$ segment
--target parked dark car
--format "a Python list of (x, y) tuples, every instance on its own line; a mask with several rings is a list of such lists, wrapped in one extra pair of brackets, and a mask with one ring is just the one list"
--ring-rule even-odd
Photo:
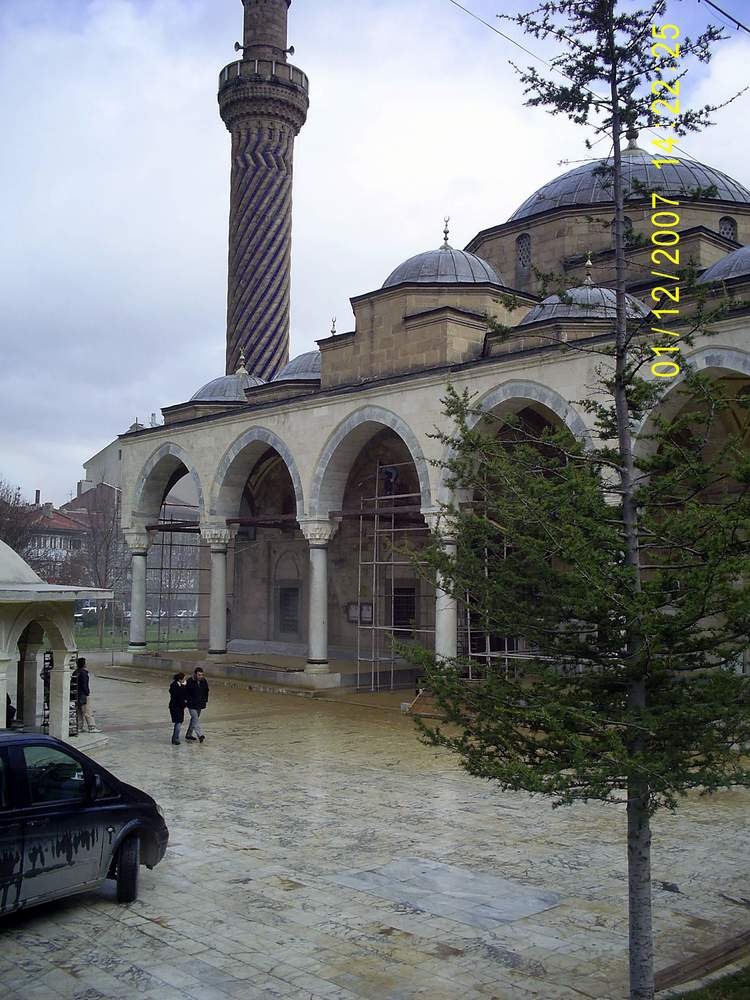
[(139, 866), (155, 867), (163, 858), (168, 842), (168, 830), (158, 804), (147, 794), (121, 781), (83, 753), (52, 737), (30, 734), (0, 733), (0, 915), (95, 888), (108, 878), (116, 879), (118, 901), (131, 902), (137, 898)]

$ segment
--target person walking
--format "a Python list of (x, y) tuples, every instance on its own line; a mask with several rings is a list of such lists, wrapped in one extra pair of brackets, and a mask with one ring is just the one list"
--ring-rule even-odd
[(98, 732), (91, 706), (90, 679), (89, 673), (86, 667), (86, 658), (78, 657), (76, 663), (77, 692), (76, 699), (76, 712), (78, 729), (79, 733), (84, 731), (84, 721), (89, 732)]
[(187, 680), (186, 691), (186, 705), (191, 719), (185, 736), (185, 740), (204, 742), (205, 737), (199, 719), (201, 713), (206, 707), (209, 695), (209, 687), (203, 670), (198, 667), (194, 670), (192, 677)]
[(187, 694), (186, 689), (187, 685), (186, 676), (182, 671), (175, 674), (169, 689), (170, 700), (169, 705), (170, 716), (173, 723), (173, 731), (171, 741), (173, 745), (180, 745), (180, 734), (181, 726), (184, 721)]

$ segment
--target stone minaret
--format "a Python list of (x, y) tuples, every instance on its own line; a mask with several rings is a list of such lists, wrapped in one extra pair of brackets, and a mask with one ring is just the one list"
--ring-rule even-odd
[(240, 350), (244, 348), (247, 369), (253, 374), (269, 381), (288, 360), (293, 156), (294, 140), (307, 119), (309, 83), (305, 74), (287, 62), (287, 17), (291, 0), (244, 0), (244, 57), (221, 71), (219, 85), (220, 114), (232, 138), (232, 150), (226, 372), (233, 373), (239, 364)]

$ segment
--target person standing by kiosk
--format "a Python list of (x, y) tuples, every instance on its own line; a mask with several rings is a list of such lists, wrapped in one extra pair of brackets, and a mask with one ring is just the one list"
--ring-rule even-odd
[(90, 681), (85, 658), (79, 657), (76, 661), (76, 670), (77, 690), (76, 701), (78, 732), (84, 732), (84, 721), (89, 732), (98, 732), (91, 705)]

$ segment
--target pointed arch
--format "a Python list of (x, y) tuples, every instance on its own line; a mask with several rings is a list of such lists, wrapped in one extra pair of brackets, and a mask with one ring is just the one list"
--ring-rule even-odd
[(227, 450), (220, 461), (216, 471), (210, 500), (209, 515), (220, 518), (237, 516), (244, 487), (252, 467), (266, 450), (272, 449), (278, 453), (285, 465), (291, 479), (294, 490), (298, 517), (302, 517), (304, 513), (304, 496), (302, 482), (296, 461), (287, 443), (275, 433), (263, 427), (254, 427), (242, 434)]
[(389, 429), (399, 436), (408, 449), (416, 470), (420, 489), (422, 509), (431, 508), (431, 491), (429, 477), (429, 467), (416, 436), (407, 423), (395, 413), (378, 406), (365, 406), (351, 414), (332, 432), (317, 459), (309, 497), (309, 517), (327, 517), (329, 511), (341, 508), (348, 475), (357, 456), (366, 443), (380, 430)]
[(202, 484), (193, 460), (186, 450), (174, 442), (167, 442), (154, 451), (142, 468), (135, 487), (132, 515), (146, 521), (157, 520), (165, 497), (173, 485), (186, 475), (190, 477), (197, 491), (199, 509), (202, 513), (204, 506), (204, 500)]

